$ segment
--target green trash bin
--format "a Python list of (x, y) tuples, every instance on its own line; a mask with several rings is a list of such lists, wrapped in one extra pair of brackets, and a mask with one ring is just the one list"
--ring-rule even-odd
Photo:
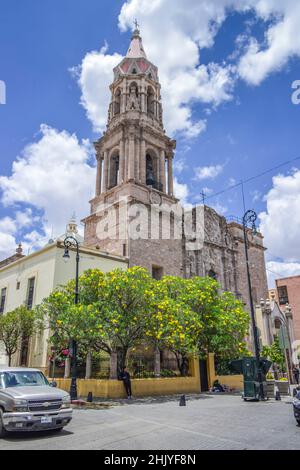
[[(231, 366), (232, 370), (238, 373), (243, 375), (244, 383), (244, 389), (243, 396), (244, 400), (259, 400), (260, 394), (258, 376), (257, 362), (255, 357), (245, 357), (238, 360), (231, 361)], [(267, 386), (266, 375), (272, 363), (264, 358), (260, 358), (260, 364), (262, 376), (264, 395), (267, 399)]]

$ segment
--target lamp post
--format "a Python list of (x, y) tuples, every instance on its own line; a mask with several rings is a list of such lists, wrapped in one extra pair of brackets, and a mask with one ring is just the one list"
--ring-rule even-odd
[[(76, 264), (75, 287), (75, 305), (77, 305), (79, 300), (79, 262), (80, 258), (79, 253), (79, 244), (75, 237), (71, 236), (67, 236), (64, 240), (64, 245), (65, 249), (63, 257), (66, 262), (70, 257), (69, 250), (72, 246), (76, 248)], [(71, 341), (71, 377), (70, 396), (72, 401), (77, 399), (77, 343), (73, 338)]]
[(264, 394), (262, 372), (260, 361), (260, 353), (258, 333), (256, 323), (255, 313), (252, 293), (252, 289), (250, 271), (249, 264), (248, 245), (247, 230), (251, 224), (251, 230), (254, 235), (256, 234), (256, 227), (255, 223), (257, 219), (257, 214), (252, 210), (248, 210), (243, 217), (243, 228), (244, 240), (246, 263), (247, 275), (250, 307), (252, 327), (253, 332), (254, 344), (255, 355), (257, 367), (258, 374), (259, 390), (259, 397), (262, 401), (265, 398)]
[(288, 349), (286, 349), (285, 339), (284, 336), (283, 329), (281, 328), (282, 343), (283, 345), (284, 352), (287, 370), (288, 379), (290, 384), (292, 384), (293, 380), (293, 375), (291, 371), (290, 356), (290, 350), (292, 353), (292, 345), (290, 331), (288, 322), (289, 318), (292, 318), (292, 314), (290, 305), (287, 303), (285, 307), (284, 313), (281, 318), (282, 323), (285, 327), (288, 341)]

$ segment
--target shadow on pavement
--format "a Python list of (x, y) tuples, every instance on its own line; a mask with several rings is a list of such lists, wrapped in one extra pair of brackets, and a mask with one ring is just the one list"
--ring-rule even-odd
[[(122, 399), (101, 399), (101, 403), (109, 403), (113, 406), (124, 405), (138, 405), (157, 404), (161, 404), (171, 402), (179, 402), (180, 398), (183, 394), (177, 394), (179, 395), (162, 396), (140, 397), (129, 399), (124, 398)], [(187, 403), (189, 401), (202, 400), (206, 399), (213, 398), (212, 394), (206, 394), (202, 393), (202, 394), (193, 395), (189, 394), (185, 394), (186, 399)]]
[(46, 431), (26, 432), (11, 432), (1, 440), (4, 442), (16, 442), (20, 440), (24, 440), (31, 441), (37, 440), (48, 439), (52, 437), (63, 436), (74, 434), (75, 433), (63, 429), (62, 431), (50, 430)]

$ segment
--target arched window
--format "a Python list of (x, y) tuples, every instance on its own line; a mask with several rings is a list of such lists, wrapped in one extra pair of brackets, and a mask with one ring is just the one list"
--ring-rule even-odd
[(114, 102), (114, 115), (119, 114), (120, 112), (121, 96), (121, 91), (122, 90), (118, 89), (115, 95)]
[(154, 164), (152, 156), (149, 154), (147, 154), (146, 157), (146, 184), (150, 186), (154, 186), (156, 181), (155, 176)]
[(109, 188), (113, 188), (114, 187), (118, 184), (119, 180), (119, 157), (117, 154), (116, 156), (112, 156), (110, 160), (109, 179)]
[(151, 115), (154, 115), (154, 93), (152, 88), (150, 87), (148, 87), (147, 94), (147, 113)]

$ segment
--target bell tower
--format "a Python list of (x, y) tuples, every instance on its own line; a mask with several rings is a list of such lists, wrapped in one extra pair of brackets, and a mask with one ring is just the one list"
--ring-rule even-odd
[[(85, 243), (115, 254), (128, 256), (132, 265), (141, 265), (151, 270), (155, 266), (165, 274), (180, 274), (177, 269), (165, 269), (163, 261), (159, 255), (161, 245), (165, 245), (164, 251), (174, 241), (160, 237), (153, 239), (153, 231), (162, 233), (162, 211), (170, 214), (172, 206), (178, 202), (173, 193), (173, 161), (176, 142), (166, 135), (163, 125), (163, 113), (161, 99), (161, 87), (159, 81), (157, 67), (148, 60), (143, 45), (137, 23), (126, 56), (114, 69), (114, 80), (110, 86), (111, 98), (109, 106), (107, 128), (102, 137), (94, 143), (97, 161), (96, 194), (91, 202), (91, 214), (85, 220)], [(128, 231), (128, 222), (140, 217), (140, 237), (132, 239)], [(158, 222), (150, 222), (148, 228), (150, 206), (155, 206), (158, 217)], [(143, 216), (132, 208), (133, 203), (143, 205)], [(126, 221), (121, 217), (125, 199), (127, 206)], [(142, 260), (146, 256), (149, 261)], [(136, 252), (141, 250), (140, 255)]]

